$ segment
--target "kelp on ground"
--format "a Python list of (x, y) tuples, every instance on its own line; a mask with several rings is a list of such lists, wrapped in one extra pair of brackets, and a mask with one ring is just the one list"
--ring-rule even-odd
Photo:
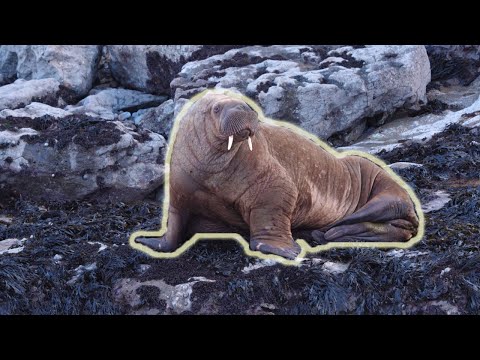
[[(480, 312), (480, 177), (480, 129), (453, 125), (424, 144), (411, 143), (389, 152), (382, 152), (379, 156), (389, 163), (400, 161), (416, 162), (424, 166), (399, 171), (400, 175), (411, 185), (423, 202), (431, 200), (434, 191), (443, 190), (450, 194), (452, 200), (441, 209), (426, 215), (426, 230), (424, 239), (411, 250), (337, 249), (313, 255), (300, 267), (288, 267), (276, 264), (249, 271), (242, 271), (246, 266), (258, 264), (258, 260), (247, 257), (236, 243), (225, 241), (202, 241), (177, 259), (154, 259), (128, 246), (128, 237), (134, 231), (159, 229), (162, 207), (153, 202), (134, 204), (85, 202), (36, 204), (18, 199), (3, 205), (2, 213), (13, 218), (12, 224), (0, 224), (0, 239), (25, 238), (23, 252), (0, 255), (0, 314), (123, 314), (157, 309), (160, 313), (171, 312), (160, 298), (158, 288), (146, 284), (135, 290), (141, 300), (135, 306), (116, 297), (113, 287), (121, 279), (129, 278), (144, 281), (159, 279), (170, 285), (186, 283), (193, 277), (203, 277), (216, 282), (198, 282), (193, 286), (191, 313), (249, 314), (254, 313), (298, 314), (471, 314)], [(347, 270), (335, 273), (325, 270), (325, 261), (344, 264)]]

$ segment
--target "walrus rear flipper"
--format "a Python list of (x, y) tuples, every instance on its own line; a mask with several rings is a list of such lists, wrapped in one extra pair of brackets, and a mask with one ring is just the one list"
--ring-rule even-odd
[(352, 241), (375, 242), (402, 242), (407, 241), (416, 235), (418, 230), (418, 217), (415, 211), (413, 203), (410, 199), (404, 199), (400, 192), (393, 196), (390, 190), (379, 193), (376, 195), (357, 211), (352, 214), (347, 216), (328, 228), (324, 235), (325, 241)]
[(416, 228), (409, 222), (405, 220), (394, 220), (386, 223), (380, 223), (366, 222), (355, 224), (338, 226), (333, 228), (326, 232), (324, 236), (326, 241), (350, 241), (373, 242), (402, 242), (407, 241), (416, 235)]

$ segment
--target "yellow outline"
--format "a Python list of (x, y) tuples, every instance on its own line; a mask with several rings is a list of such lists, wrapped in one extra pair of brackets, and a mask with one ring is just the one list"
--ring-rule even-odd
[[(285, 265), (299, 265), (307, 253), (316, 253), (334, 248), (399, 248), (404, 249), (409, 248), (421, 240), (424, 234), (425, 221), (420, 201), (410, 187), (387, 165), (381, 160), (370, 154), (354, 150), (338, 152), (312, 134), (294, 125), (287, 122), (266, 118), (262, 110), (254, 101), (243, 95), (225, 89), (208, 89), (192, 97), (184, 106), (175, 119), (170, 138), (165, 163), (164, 197), (161, 229), (157, 231), (137, 231), (130, 236), (129, 243), (132, 248), (142, 251), (155, 258), (176, 258), (199, 241), (219, 239), (237, 241), (243, 248), (246, 255), (264, 259), (273, 259)], [(274, 125), (286, 127), (311, 140), (328, 152), (339, 158), (351, 155), (361, 156), (370, 160), (380, 166), (406, 190), (412, 199), (419, 218), (419, 227), (417, 235), (407, 242), (334, 242), (323, 245), (312, 247), (303, 239), (295, 239), (302, 249), (296, 260), (289, 260), (277, 255), (263, 253), (250, 250), (248, 242), (238, 233), (197, 233), (175, 251), (170, 253), (163, 253), (155, 251), (144, 245), (135, 242), (136, 237), (159, 237), (166, 233), (167, 228), (169, 196), (170, 164), (173, 146), (181, 119), (193, 104), (208, 93), (219, 93), (238, 98), (248, 103), (258, 114), (260, 121)]]

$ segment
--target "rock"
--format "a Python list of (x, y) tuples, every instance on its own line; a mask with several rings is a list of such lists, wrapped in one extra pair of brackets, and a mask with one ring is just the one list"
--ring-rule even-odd
[(449, 194), (442, 190), (439, 190), (433, 193), (434, 197), (432, 200), (422, 204), (422, 209), (424, 213), (429, 213), (435, 211), (437, 211), (444, 207), (451, 199)]
[(450, 85), (467, 85), (480, 75), (480, 45), (427, 45), (426, 49), (430, 60), (431, 68), (432, 81), (440, 81)]
[(163, 103), (159, 106), (155, 108), (145, 109), (140, 110), (132, 115), (132, 117), (136, 125), (140, 126), (141, 128), (149, 130), (163, 135), (169, 137), (173, 124), (175, 108), (174, 100), (170, 99)]
[(60, 262), (63, 258), (63, 256), (59, 254), (55, 254), (57, 255), (54, 255), (53, 260), (56, 263), (60, 263)]
[(448, 302), (448, 301), (441, 300), (439, 301), (433, 301), (429, 302), (429, 305), (436, 306), (437, 306), (448, 315), (460, 315), (461, 313), (456, 305), (454, 305)]
[(441, 277), (448, 273), (452, 270), (450, 267), (447, 267), (441, 271), (440, 276)]
[(278, 262), (273, 259), (265, 259), (261, 260), (257, 260), (254, 264), (251, 264), (245, 267), (241, 270), (243, 272), (241, 273), (247, 274), (251, 272), (252, 271), (262, 268), (272, 266), (278, 264)]
[(186, 283), (175, 285), (170, 285), (162, 280), (153, 280), (141, 282), (135, 279), (122, 279), (117, 282), (114, 288), (114, 295), (117, 301), (125, 302), (130, 306), (134, 308), (140, 306), (142, 302), (141, 298), (137, 291), (139, 289), (143, 286), (152, 286), (159, 289), (158, 299), (166, 301), (166, 309), (167, 313), (174, 313), (179, 314), (190, 310), (192, 305), (191, 298), (193, 290), (193, 285), (199, 282), (215, 282), (215, 280), (207, 279), (203, 277), (193, 277)]
[[(54, 78), (76, 96), (82, 96), (89, 92), (92, 85), (101, 52), (101, 46), (93, 45), (4, 45), (0, 47), (0, 83), (16, 78), (27, 79), (37, 79)], [(15, 74), (12, 72), (15, 67)]]
[(170, 94), (170, 83), (180, 70), (183, 64), (190, 60), (194, 60), (203, 59), (211, 55), (221, 53), (227, 50), (239, 46), (231, 45), (215, 45), (213, 46), (198, 45), (107, 45), (109, 65), (113, 76), (119, 83), (125, 87), (156, 94)]
[(400, 258), (405, 256), (407, 258), (417, 258), (415, 257), (430, 255), (431, 253), (427, 251), (420, 251), (405, 249), (394, 249), (387, 252), (386, 251), (386, 255), (391, 257)]
[(430, 71), (428, 58), (424, 46), (376, 46), (356, 47), (300, 46), (272, 46), (266, 47), (252, 46), (234, 50), (199, 61), (190, 62), (184, 65), (178, 77), (172, 81), (171, 86), (175, 93), (175, 101), (181, 98), (188, 98), (207, 88), (225, 88), (237, 90), (258, 101), (266, 116), (295, 123), (324, 139), (332, 137), (351, 142), (360, 136), (367, 122), (381, 123), (394, 112), (400, 109), (417, 109), (420, 104), (426, 102), (425, 89), (430, 80)]
[(469, 86), (455, 85), (443, 86), (439, 85), (429, 90), (427, 96), (429, 103), (434, 102), (439, 102), (447, 105), (450, 110), (460, 110), (470, 106), (480, 97), (480, 76), (468, 85)]
[(395, 162), (397, 163), (390, 164), (389, 167), (393, 170), (399, 170), (408, 169), (414, 167), (423, 167), (423, 165), (421, 164), (406, 162)]
[(0, 216), (0, 224), (11, 225), (12, 223), (12, 218), (10, 217), (5, 216), (1, 215)]
[(0, 180), (2, 196), (9, 194), (15, 196), (21, 195), (24, 199), (63, 201), (82, 199), (92, 195), (97, 199), (112, 199), (116, 201), (130, 201), (142, 199), (163, 184), (164, 166), (163, 166), (166, 143), (162, 136), (145, 130), (136, 131), (118, 121), (109, 121), (77, 115), (71, 115), (60, 119), (45, 117), (41, 119), (15, 118), (7, 118), (5, 122), (0, 123)]
[(322, 270), (330, 274), (336, 275), (344, 272), (348, 269), (350, 264), (348, 263), (342, 263), (327, 261), (322, 266)]
[(57, 80), (49, 78), (50, 79), (33, 80), (25, 81), (27, 80), (20, 79), (11, 84), (0, 87), (0, 110), (9, 109), (15, 109), (23, 107), (33, 102), (40, 102), (52, 105), (57, 105), (57, 94), (59, 90), (59, 83)]
[(75, 271), (75, 275), (68, 281), (67, 282), (68, 285), (72, 285), (86, 272), (88, 272), (93, 271), (97, 269), (97, 265), (95, 262), (90, 264), (85, 265), (81, 265), (77, 267), (74, 271)]
[(107, 245), (101, 242), (95, 241), (89, 241), (88, 244), (93, 245), (99, 245), (99, 248), (97, 252), (101, 252), (107, 249), (108, 247)]
[(102, 118), (102, 119), (111, 120), (115, 119), (115, 114), (120, 111), (127, 112), (132, 112), (145, 107), (149, 107), (158, 105), (167, 99), (161, 96), (157, 96), (140, 92), (135, 90), (119, 89), (110, 88), (97, 91), (80, 101), (77, 105), (73, 106), (71, 105), (66, 107), (67, 110), (73, 113)]
[(118, 115), (118, 120), (123, 121), (124, 121), (130, 118), (131, 117), (131, 113), (129, 112), (123, 112)]
[(7, 254), (13, 254), (21, 252), (24, 248), (23, 244), (27, 239), (25, 238), (20, 240), (18, 239), (8, 239), (0, 241), (0, 255)]
[(72, 114), (72, 113), (59, 108), (54, 107), (41, 103), (36, 102), (32, 102), (32, 103), (23, 108), (18, 109), (14, 110), (6, 109), (0, 111), (0, 118), (15, 117), (27, 117), (32, 119), (42, 117), (47, 115), (56, 118), (60, 118), (65, 117)]
[(358, 150), (374, 154), (384, 150), (388, 151), (400, 146), (405, 142), (418, 141), (426, 141), (434, 135), (443, 131), (449, 124), (458, 123), (468, 127), (475, 127), (480, 125), (480, 97), (472, 105), (459, 111), (446, 111), (440, 114), (432, 114), (422, 115), (415, 117), (406, 117), (395, 120), (376, 129), (370, 134), (357, 143), (350, 146), (337, 148), (338, 151), (347, 150)]

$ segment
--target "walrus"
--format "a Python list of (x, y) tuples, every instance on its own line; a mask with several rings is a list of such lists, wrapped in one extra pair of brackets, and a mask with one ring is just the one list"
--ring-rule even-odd
[(419, 221), (414, 204), (408, 193), (380, 166), (362, 156), (347, 156), (338, 158), (309, 139), (288, 128), (259, 121), (258, 114), (245, 102), (239, 98), (219, 93), (208, 93), (195, 102), (180, 121), (171, 154), (167, 232), (161, 237), (138, 238), (134, 240), (158, 252), (172, 252), (195, 233), (234, 232), (248, 235), (250, 249), (295, 260), (301, 249), (292, 236), (292, 231), (308, 232), (319, 243), (346, 241), (379, 242), (406, 242), (417, 234)]

